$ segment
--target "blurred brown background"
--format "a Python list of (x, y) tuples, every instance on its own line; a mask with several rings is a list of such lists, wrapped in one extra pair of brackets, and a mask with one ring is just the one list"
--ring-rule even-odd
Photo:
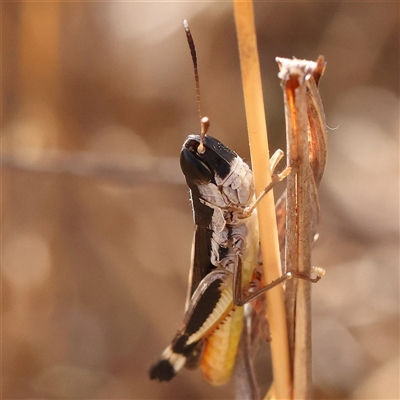
[[(182, 371), (169, 385), (148, 381), (147, 372), (180, 325), (183, 313), (193, 227), (188, 191), (179, 168), (178, 155), (186, 135), (199, 132), (192, 65), (181, 22), (188, 18), (198, 51), (203, 113), (211, 118), (211, 133), (249, 161), (243, 101), (232, 7), (229, 2), (209, 3), (34, 2), (20, 3), (2, 3), (2, 274), (2, 326), (3, 398), (92, 399), (232, 399), (232, 385), (215, 389), (202, 382), (199, 372)], [(399, 2), (280, 2), (255, 4), (259, 48), (263, 76), (271, 151), (284, 146), (284, 120), (282, 94), (277, 76), (276, 56), (314, 59), (322, 53), (329, 64), (320, 85), (329, 129), (329, 160), (321, 188), (322, 223), (312, 262), (328, 271), (323, 280), (313, 287), (314, 338), (314, 377), (317, 399), (399, 399), (399, 166)], [(267, 354), (265, 348), (258, 365), (268, 375)]]

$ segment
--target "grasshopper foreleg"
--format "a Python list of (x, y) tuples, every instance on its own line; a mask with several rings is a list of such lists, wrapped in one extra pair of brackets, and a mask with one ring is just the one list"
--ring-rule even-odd
[(275, 170), (279, 162), (283, 157), (284, 153), (282, 150), (278, 149), (273, 155), (270, 160), (270, 164), (271, 182), (264, 189), (259, 195), (255, 201), (249, 206), (245, 208), (244, 212), (248, 217), (252, 213), (264, 196), (278, 183), (284, 179), (290, 174), (291, 170), (291, 166), (287, 166), (283, 171), (279, 173), (275, 173)]

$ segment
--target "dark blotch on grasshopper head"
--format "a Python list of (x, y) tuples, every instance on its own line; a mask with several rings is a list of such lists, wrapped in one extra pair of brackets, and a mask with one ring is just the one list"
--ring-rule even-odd
[(200, 141), (200, 135), (189, 135), (183, 145), (180, 161), (182, 170), (185, 176), (188, 186), (191, 188), (196, 185), (206, 184), (210, 182), (215, 183), (215, 177), (216, 175), (223, 179), (229, 174), (231, 169), (230, 164), (237, 154), (223, 145), (220, 141), (210, 136), (204, 137), (204, 146), (205, 150), (202, 154), (197, 151)]
[(212, 181), (214, 177), (213, 173), (207, 165), (202, 161), (200, 157), (196, 156), (196, 150), (192, 151), (184, 147), (181, 152), (180, 162), (182, 170), (185, 176), (187, 183), (193, 185), (199, 185), (206, 184)]
[(237, 154), (223, 145), (220, 141), (208, 135), (204, 137), (203, 146), (204, 144), (204, 152), (200, 154), (197, 150), (200, 143), (201, 135), (189, 135), (185, 141), (181, 153), (180, 160), (181, 168), (191, 192), (195, 223), (202, 227), (210, 227), (210, 225), (213, 213), (213, 209), (204, 204), (200, 201), (201, 195), (198, 186), (210, 184), (216, 184), (216, 176), (224, 179), (231, 171), (231, 163), (237, 156)]

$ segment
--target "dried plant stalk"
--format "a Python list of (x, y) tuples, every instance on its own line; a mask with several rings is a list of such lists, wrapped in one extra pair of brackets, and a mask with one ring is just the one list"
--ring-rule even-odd
[[(311, 271), (311, 250), (315, 229), (314, 211), (318, 208), (318, 197), (315, 189), (321, 180), (326, 160), (326, 137), (323, 113), (315, 83), (322, 74), (325, 65), (321, 57), (317, 63), (303, 60), (280, 59), (276, 59), (281, 69), (279, 76), (282, 81), (284, 93), (288, 151), (288, 159), (292, 169), (292, 175), (287, 179), (286, 224), (287, 233), (286, 238), (285, 258), (287, 270), (301, 273), (308, 276)], [(311, 291), (310, 282), (303, 280), (292, 280), (286, 284), (286, 299), (288, 323), (290, 354), (293, 365), (293, 398), (300, 399), (308, 399), (312, 397), (311, 362)]]
[[(260, 193), (271, 181), (269, 173), (269, 154), (262, 88), (254, 23), (253, 5), (251, 1), (244, 2), (236, 0), (234, 2), (235, 19), (238, 42), (247, 121), (251, 155), (255, 184), (256, 194)], [(268, 317), (271, 339), (271, 348), (274, 382), (275, 398), (286, 399), (290, 397), (291, 379), (283, 288), (279, 286), (265, 293), (268, 311)], [(268, 262), (264, 262), (265, 281), (270, 282), (281, 275), (281, 268), (273, 193), (272, 190), (258, 206), (258, 214), (260, 230), (260, 242), (263, 255), (268, 255)]]
[[(322, 178), (326, 164), (327, 154), (326, 121), (322, 103), (318, 89), (318, 84), (326, 65), (324, 59), (321, 55), (317, 61), (317, 65), (310, 79), (306, 81), (307, 89), (307, 105), (308, 127), (309, 160), (314, 179), (315, 185), (318, 188)], [(284, 260), (286, 229), (286, 202), (287, 192), (285, 191), (281, 196), (277, 202), (276, 207), (277, 222), (280, 244), (280, 250)], [(313, 216), (313, 232), (315, 232), (316, 220)]]

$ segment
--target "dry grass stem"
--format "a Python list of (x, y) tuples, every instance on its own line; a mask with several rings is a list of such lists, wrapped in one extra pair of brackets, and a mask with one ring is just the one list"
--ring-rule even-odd
[[(234, 1), (235, 18), (238, 40), (244, 96), (253, 171), (254, 175), (256, 194), (260, 193), (271, 181), (269, 170), (269, 154), (262, 88), (254, 23), (253, 7), (252, 2), (246, 2)], [(275, 397), (282, 399), (290, 397), (291, 378), (284, 301), (284, 293), (281, 285), (274, 289), (266, 292), (266, 297), (271, 338), (271, 348), (273, 369)], [(258, 209), (261, 249), (264, 256), (264, 267), (265, 281), (269, 282), (281, 276), (281, 267), (273, 193), (271, 191), (259, 205)]]

